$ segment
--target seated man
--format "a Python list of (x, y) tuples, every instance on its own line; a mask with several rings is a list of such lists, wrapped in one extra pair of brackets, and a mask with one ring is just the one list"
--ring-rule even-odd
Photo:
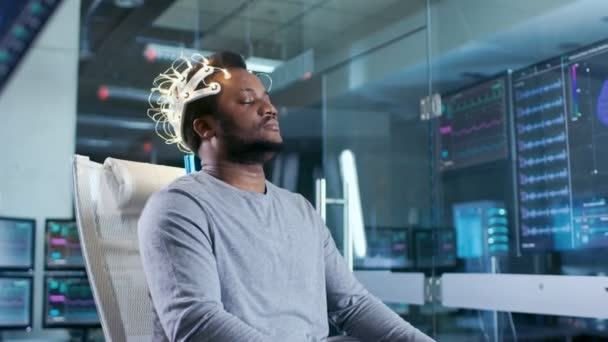
[(203, 162), (202, 171), (179, 178), (150, 198), (140, 218), (138, 230), (143, 264), (157, 318), (155, 340), (248, 342), (277, 341), (328, 341), (328, 320), (353, 338), (340, 337), (346, 341), (433, 341), (403, 320), (367, 291), (355, 278), (337, 249), (327, 228), (312, 206), (301, 196), (277, 187), (265, 180), (263, 165), (283, 146), (277, 111), (259, 78), (248, 71), (242, 57), (232, 53), (221, 53), (199, 62), (187, 61), (188, 68), (181, 73), (173, 69), (161, 78), (161, 96), (157, 103), (162, 105), (154, 119), (163, 118), (173, 126), (173, 141), (198, 154)]

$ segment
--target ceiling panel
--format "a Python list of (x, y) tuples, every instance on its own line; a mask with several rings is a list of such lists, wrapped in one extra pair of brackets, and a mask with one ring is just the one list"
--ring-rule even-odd
[(255, 2), (250, 6), (243, 10), (242, 14), (246, 17), (254, 19), (257, 19), (275, 22), (284, 24), (287, 23), (311, 6), (303, 3), (287, 2), (283, 1), (261, 0), (262, 1)]
[(206, 31), (212, 27), (220, 18), (219, 14), (214, 14), (207, 12), (199, 12), (197, 17), (197, 12), (183, 7), (173, 7), (166, 11), (154, 21), (153, 26), (156, 27), (183, 30), (194, 31), (198, 23), (200, 31)]
[(217, 29), (217, 33), (223, 36), (239, 38), (246, 40), (248, 36), (247, 32), (249, 31), (249, 36), (252, 40), (261, 39), (265, 39), (279, 24), (261, 20), (248, 19), (244, 17), (234, 17)]
[(361, 16), (365, 16), (377, 13), (385, 9), (389, 6), (397, 3), (401, 1), (407, 1), (414, 2), (420, 0), (372, 0), (374, 1), (366, 0), (327, 0), (329, 1), (322, 6), (329, 8), (339, 11), (343, 13), (349, 13), (356, 14)]
[(195, 11), (198, 9), (217, 13), (226, 14), (231, 12), (240, 6), (247, 2), (247, 0), (176, 0), (172, 6), (173, 8), (177, 7), (187, 9), (191, 11)]
[(301, 20), (305, 30), (310, 30), (314, 31), (318, 29), (324, 30), (326, 31), (341, 32), (348, 30), (349, 28), (363, 20), (362, 18), (351, 14), (345, 14), (333, 9), (319, 8), (308, 13)]

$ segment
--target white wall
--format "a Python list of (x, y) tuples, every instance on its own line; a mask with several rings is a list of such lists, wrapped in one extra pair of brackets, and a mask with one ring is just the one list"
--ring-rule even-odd
[(4, 332), (4, 339), (37, 339), (52, 340), (67, 335), (64, 330), (42, 330), (42, 305), (44, 265), (44, 218), (72, 218), (71, 157), (75, 149), (79, 21), (80, 0), (64, 0), (16, 70), (0, 95), (0, 116), (2, 120), (0, 127), (0, 216), (35, 218), (37, 222), (35, 252), (33, 331), (28, 334), (21, 332)]

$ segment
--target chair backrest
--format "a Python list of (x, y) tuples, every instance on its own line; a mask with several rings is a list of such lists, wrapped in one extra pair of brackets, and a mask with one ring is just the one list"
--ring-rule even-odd
[(79, 234), (89, 279), (92, 287), (106, 341), (118, 342), (129, 341), (150, 341), (153, 327), (152, 305), (148, 295), (148, 289), (140, 259), (137, 235), (137, 222), (148, 197), (153, 193), (185, 173), (184, 169), (150, 164), (131, 162), (108, 158), (103, 165), (92, 161), (87, 157), (76, 155), (73, 161), (75, 201)]

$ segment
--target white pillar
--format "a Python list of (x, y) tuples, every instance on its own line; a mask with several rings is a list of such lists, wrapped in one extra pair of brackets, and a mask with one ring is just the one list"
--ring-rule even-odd
[(0, 216), (33, 218), (37, 220), (35, 250), (33, 313), (33, 331), (28, 334), (21, 332), (5, 332), (2, 336), (7, 339), (48, 340), (63, 340), (67, 335), (64, 330), (42, 330), (44, 275), (44, 218), (69, 218), (73, 216), (73, 208), (70, 159), (75, 150), (78, 58), (78, 45), (80, 13), (80, 0), (64, 0), (48, 22), (0, 94)]

